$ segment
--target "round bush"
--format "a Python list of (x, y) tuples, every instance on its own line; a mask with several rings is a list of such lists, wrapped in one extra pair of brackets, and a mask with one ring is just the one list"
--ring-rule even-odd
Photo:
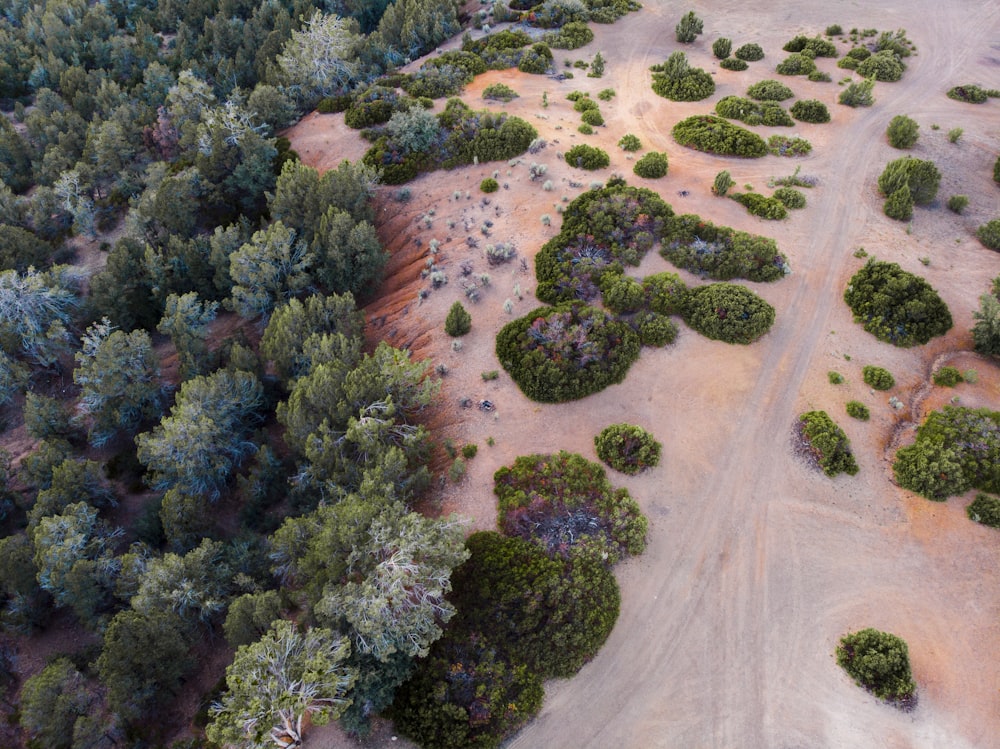
[(830, 121), (830, 114), (828, 109), (824, 103), (817, 100), (801, 100), (794, 103), (790, 109), (790, 114), (797, 120), (812, 123), (825, 123)]
[(485, 193), (491, 193), (496, 192), (499, 188), (499, 184), (497, 180), (493, 178), (487, 178), (481, 181), (480, 186), (481, 191)]
[(716, 283), (692, 289), (688, 293), (683, 316), (686, 323), (698, 332), (711, 339), (740, 344), (750, 344), (768, 332), (774, 321), (775, 310), (769, 303), (745, 287), (736, 284)]
[(875, 390), (884, 391), (891, 389), (895, 384), (894, 378), (890, 372), (883, 368), (870, 365), (865, 365), (862, 371), (864, 382)]
[(863, 421), (868, 421), (870, 417), (870, 412), (868, 407), (864, 404), (858, 401), (849, 401), (846, 405), (846, 412), (853, 418)]
[(872, 78), (881, 82), (892, 82), (900, 80), (905, 69), (905, 65), (894, 53), (888, 50), (876, 53), (860, 62), (856, 69), (857, 73), (868, 80)]
[(637, 176), (649, 179), (653, 179), (660, 178), (666, 175), (668, 171), (668, 158), (665, 153), (651, 152), (646, 154), (637, 161), (633, 167), (633, 171)]
[(604, 124), (604, 119), (599, 110), (595, 108), (584, 111), (581, 116), (581, 120), (586, 124), (592, 126), (600, 126)]
[(755, 43), (749, 43), (741, 46), (734, 53), (736, 58), (749, 62), (758, 61), (764, 58), (764, 52), (760, 45)]
[(954, 367), (948, 366), (943, 366), (933, 373), (932, 380), (935, 385), (950, 387), (956, 386), (964, 381), (961, 371)]
[(894, 635), (873, 629), (865, 629), (843, 636), (836, 651), (837, 662), (855, 681), (881, 699), (893, 701), (905, 701), (913, 697), (916, 687), (912, 678), (906, 642)]
[(517, 66), (519, 71), (527, 73), (543, 75), (549, 71), (553, 64), (553, 55), (548, 45), (541, 43), (535, 43), (528, 49), (524, 51)]
[(565, 160), (568, 165), (587, 170), (594, 170), (608, 167), (610, 163), (610, 157), (606, 152), (598, 148), (584, 144), (580, 144), (570, 149), (565, 153)]
[(449, 336), (458, 337), (465, 335), (471, 330), (471, 316), (460, 301), (455, 301), (445, 319), (445, 331)]
[(886, 132), (890, 145), (898, 149), (908, 149), (913, 147), (916, 143), (918, 139), (919, 126), (917, 122), (905, 115), (896, 115), (890, 122), (887, 128)]
[(766, 155), (768, 151), (766, 142), (757, 134), (733, 124), (720, 117), (708, 115), (695, 115), (677, 123), (671, 131), (676, 142), (683, 146), (702, 151), (719, 155), (735, 156), (751, 158), (758, 158)]
[(625, 134), (618, 142), (619, 147), (628, 152), (633, 152), (641, 149), (641, 142), (639, 138), (633, 134)]
[(793, 76), (798, 75), (807, 75), (815, 71), (816, 67), (814, 61), (809, 57), (801, 53), (793, 53), (776, 66), (776, 72), (780, 74)]
[(672, 75), (665, 74), (654, 70), (652, 87), (654, 92), (660, 96), (678, 102), (690, 102), (702, 100), (712, 95), (715, 91), (715, 84), (711, 75), (703, 69), (686, 67), (683, 73)]
[(884, 196), (889, 196), (904, 186), (908, 187), (915, 204), (924, 205), (931, 203), (937, 195), (941, 174), (932, 161), (907, 156), (889, 162), (878, 179), (878, 188)]
[(995, 528), (1000, 528), (1000, 499), (992, 496), (980, 493), (966, 509), (969, 518), (978, 523)]
[(506, 325), (497, 336), (496, 353), (503, 367), (528, 397), (539, 402), (557, 403), (584, 397), (623, 380), (629, 368), (639, 356), (641, 346), (638, 335), (626, 324), (616, 320), (602, 310), (580, 304), (552, 308), (540, 308)]
[(748, 68), (748, 64), (743, 60), (736, 58), (731, 57), (721, 60), (719, 64), (721, 68), (732, 71), (743, 71)]
[(782, 101), (792, 97), (794, 95), (792, 91), (789, 87), (782, 83), (772, 79), (767, 79), (758, 82), (750, 86), (747, 91), (747, 96), (753, 99), (761, 101)]
[(994, 219), (980, 226), (977, 230), (976, 236), (983, 245), (990, 249), (1000, 251), (1000, 219)]
[(726, 58), (730, 55), (732, 47), (732, 43), (730, 39), (725, 37), (720, 37), (713, 42), (712, 48), (714, 56), (721, 60)]
[(654, 312), (646, 312), (638, 314), (634, 322), (642, 345), (653, 347), (662, 347), (673, 343), (678, 333), (678, 328), (676, 323), (668, 317)]
[(773, 194), (773, 198), (777, 199), (789, 209), (803, 209), (806, 205), (806, 196), (800, 191), (790, 187), (780, 187)]
[(659, 464), (662, 446), (650, 433), (638, 426), (622, 423), (607, 426), (595, 439), (595, 446), (598, 457), (606, 464), (623, 473), (634, 475)]

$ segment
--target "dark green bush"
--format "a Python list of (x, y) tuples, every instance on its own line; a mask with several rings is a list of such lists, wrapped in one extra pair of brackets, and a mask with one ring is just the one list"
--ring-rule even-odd
[(767, 144), (769, 152), (774, 155), (789, 157), (804, 156), (810, 153), (812, 149), (811, 143), (806, 139), (796, 136), (792, 137), (777, 135), (773, 135), (768, 138)]
[(652, 88), (654, 92), (663, 97), (675, 101), (698, 101), (706, 98), (714, 93), (715, 85), (711, 75), (704, 70), (690, 66), (685, 53), (676, 50), (664, 63), (652, 66), (653, 78)]
[(947, 202), (947, 209), (957, 214), (962, 214), (964, 210), (968, 205), (969, 201), (968, 197), (964, 195), (952, 195)]
[(784, 84), (772, 79), (767, 79), (758, 82), (750, 86), (747, 91), (747, 96), (758, 101), (782, 101), (794, 96), (792, 90)]
[(755, 43), (749, 43), (741, 46), (734, 53), (736, 58), (749, 62), (758, 61), (764, 58), (764, 52), (760, 45)]
[(642, 282), (619, 273), (607, 273), (601, 279), (600, 286), (604, 305), (610, 310), (618, 314), (625, 314), (637, 312), (646, 305), (646, 297)]
[(659, 464), (662, 446), (650, 433), (638, 426), (624, 423), (607, 426), (595, 439), (595, 446), (598, 457), (605, 463), (616, 470), (630, 475), (634, 475)]
[(485, 193), (491, 193), (496, 192), (499, 188), (499, 184), (497, 180), (493, 178), (484, 178), (480, 184), (480, 190)]
[(843, 376), (838, 372), (832, 370), (827, 373), (829, 384), (837, 385), (842, 384), (845, 380)]
[(608, 167), (610, 163), (610, 157), (606, 152), (598, 148), (584, 144), (580, 144), (569, 149), (565, 155), (565, 160), (568, 165), (587, 170), (594, 170)]
[(887, 197), (903, 186), (908, 186), (915, 205), (925, 205), (931, 203), (936, 197), (941, 177), (941, 174), (933, 162), (906, 156), (888, 163), (878, 180), (878, 186), (882, 194)]
[(1000, 184), (1000, 156), (998, 156), (994, 164), (993, 171), (993, 178), (995, 183)]
[(952, 318), (948, 308), (935, 291), (924, 279), (904, 271), (896, 264), (871, 259), (852, 278), (843, 297), (854, 314), (855, 321), (863, 324), (865, 330), (882, 340), (903, 347), (927, 343), (931, 338), (946, 333), (952, 326)]
[(703, 21), (692, 11), (688, 11), (681, 19), (675, 28), (675, 37), (678, 43), (692, 43), (703, 30)]
[(343, 96), (326, 97), (320, 100), (317, 105), (317, 111), (324, 114), (344, 112), (351, 104), (353, 99), (350, 95), (341, 95)]
[(905, 184), (888, 196), (883, 207), (885, 215), (895, 220), (902, 221), (909, 221), (912, 217), (914, 202), (909, 187)]
[(873, 106), (875, 100), (873, 96), (874, 79), (867, 79), (861, 82), (852, 82), (841, 92), (838, 98), (839, 103), (853, 108)]
[(642, 282), (642, 286), (645, 297), (645, 305), (654, 314), (664, 316), (682, 314), (686, 303), (688, 290), (686, 286), (676, 274), (669, 272), (662, 272), (645, 277)]
[(602, 310), (580, 304), (552, 308), (540, 308), (508, 324), (497, 334), (496, 353), (503, 367), (528, 397), (539, 402), (561, 402), (581, 398), (622, 381), (639, 354), (640, 346), (639, 336), (625, 324), (612, 318)]
[(637, 176), (648, 179), (653, 179), (660, 178), (666, 175), (668, 171), (668, 158), (665, 153), (653, 152), (649, 152), (640, 158), (633, 167), (633, 171)]
[(887, 128), (886, 132), (890, 145), (898, 149), (908, 149), (913, 147), (917, 142), (919, 135), (919, 126), (917, 122), (905, 115), (897, 115), (890, 122)]
[(966, 509), (969, 518), (978, 523), (995, 528), (1000, 528), (1000, 498), (979, 493), (973, 502), (968, 505)]
[(843, 30), (840, 24), (834, 24), (829, 26), (825, 30), (825, 34), (828, 36), (838, 36), (843, 35)]
[(865, 365), (862, 371), (864, 382), (875, 390), (884, 391), (891, 389), (895, 384), (894, 378), (890, 372), (883, 368), (871, 365)]
[(715, 57), (721, 60), (729, 57), (732, 49), (732, 43), (730, 39), (725, 37), (721, 37), (713, 41), (712, 50)]
[(985, 103), (989, 97), (986, 90), (975, 84), (967, 84), (954, 87), (948, 90), (947, 95), (948, 97), (958, 101), (977, 104)]
[(730, 119), (737, 119), (749, 125), (784, 126), (792, 127), (794, 123), (787, 113), (780, 105), (768, 101), (760, 102), (736, 96), (725, 96), (716, 103), (715, 111), (718, 115)]
[(631, 322), (639, 335), (642, 345), (653, 347), (662, 347), (674, 342), (678, 333), (678, 327), (675, 322), (668, 317), (649, 311), (639, 313)]
[(619, 147), (628, 152), (632, 152), (640, 150), (642, 146), (639, 138), (632, 134), (625, 134), (618, 142)]
[(775, 281), (783, 277), (788, 271), (787, 259), (778, 249), (774, 239), (755, 235), (722, 226), (716, 226), (691, 213), (671, 218), (662, 236), (661, 255), (676, 266), (697, 274), (722, 281), (738, 278), (759, 282)]
[(468, 333), (471, 329), (471, 316), (460, 301), (456, 301), (450, 309), (445, 322), (445, 331), (449, 336), (456, 337), (462, 336)]
[(783, 75), (795, 76), (796, 75), (808, 75), (816, 70), (816, 66), (812, 58), (800, 53), (793, 53), (776, 66), (776, 72)]
[(889, 51), (882, 51), (874, 54), (859, 63), (856, 69), (858, 74), (867, 79), (872, 79), (883, 82), (892, 82), (900, 80), (905, 69), (905, 65), (895, 54)]
[(846, 411), (850, 417), (863, 421), (868, 421), (870, 417), (870, 412), (868, 407), (864, 404), (858, 401), (849, 401), (846, 405)]
[(745, 206), (750, 214), (769, 220), (780, 220), (787, 217), (787, 210), (782, 201), (756, 193), (749, 192), (747, 193), (732, 193), (729, 197)]
[(449, 50), (430, 59), (421, 66), (421, 71), (428, 70), (436, 67), (441, 68), (449, 67), (461, 69), (465, 74), (468, 83), (476, 76), (486, 72), (488, 68), (482, 57), (472, 52), (464, 50)]
[[(522, 538), (540, 546), (548, 556), (566, 558), (584, 546), (605, 557), (609, 566), (627, 556), (640, 554), (644, 550), (648, 522), (626, 489), (616, 489), (610, 484), (602, 467), (576, 454), (561, 451), (555, 454), (539, 454), (518, 457), (510, 467), (502, 467), (494, 473), (494, 492), (498, 499), (498, 528), (507, 536)], [(612, 436), (600, 443), (620, 457), (619, 463), (634, 470), (618, 469), (633, 474), (658, 463), (660, 446), (650, 435), (637, 427), (630, 427), (643, 434), (622, 434), (619, 441)], [(599, 445), (597, 455), (607, 462), (603, 456)]]
[(913, 697), (916, 687), (912, 679), (907, 643), (897, 636), (873, 629), (866, 629), (843, 636), (836, 651), (837, 662), (857, 683), (881, 699), (897, 702), (906, 703)]
[(697, 115), (685, 119), (677, 123), (672, 130), (673, 137), (680, 145), (714, 154), (752, 158), (762, 157), (767, 154), (767, 145), (761, 137), (752, 132), (728, 122), (723, 118), (707, 115)]
[(831, 82), (832, 78), (829, 74), (823, 71), (816, 70), (810, 73), (809, 73), (807, 77), (809, 81), (814, 82)]
[(799, 100), (793, 104), (789, 111), (792, 117), (800, 121), (812, 123), (825, 123), (830, 121), (830, 114), (828, 108), (824, 103), (817, 100)]
[(541, 43), (536, 43), (523, 53), (518, 63), (517, 67), (519, 71), (527, 73), (543, 75), (550, 71), (553, 65), (553, 55), (548, 45)]
[(595, 127), (604, 125), (604, 119), (599, 110), (595, 108), (593, 109), (589, 109), (583, 112), (580, 119), (586, 124)]
[(773, 194), (773, 198), (777, 199), (789, 209), (803, 209), (806, 205), (806, 196), (800, 191), (790, 187), (783, 187), (775, 190)]
[[(425, 63), (420, 70), (404, 79), (401, 85), (404, 90), (413, 97), (435, 99), (458, 95), (467, 83), (471, 82), (474, 76), (466, 68), (455, 65)], [(482, 67), (482, 73), (486, 70), (485, 64), (476, 56)], [(467, 54), (460, 51), (456, 54)]]
[(698, 332), (711, 339), (740, 344), (750, 344), (768, 332), (774, 321), (775, 309), (764, 300), (743, 286), (725, 283), (715, 283), (693, 289), (688, 292), (683, 315), (686, 323)]
[(854, 476), (859, 470), (850, 448), (849, 442), (844, 432), (829, 416), (825, 411), (810, 411), (800, 415), (798, 422), (798, 432), (802, 443), (816, 463), (826, 475), (831, 477), (843, 472)]
[(964, 378), (960, 370), (954, 367), (949, 366), (945, 366), (940, 368), (933, 374), (932, 379), (935, 385), (949, 387), (953, 387), (963, 382)]
[(721, 60), (719, 64), (721, 68), (732, 71), (742, 71), (748, 69), (748, 64), (743, 60), (734, 57), (731, 57)]
[(552, 48), (571, 50), (579, 48), (593, 41), (594, 36), (593, 32), (585, 22), (579, 21), (572, 21), (562, 26), (557, 32), (546, 34), (542, 39)]
[(811, 52), (814, 57), (837, 57), (838, 55), (836, 47), (833, 43), (818, 36), (811, 38), (800, 35), (795, 37), (784, 45), (783, 50), (787, 52), (798, 53), (807, 50)]
[(495, 83), (485, 87), (482, 94), (483, 98), (489, 100), (496, 100), (506, 102), (512, 101), (515, 98), (519, 98), (519, 94), (513, 89), (502, 83)]
[(989, 249), (1000, 251), (1000, 218), (989, 221), (977, 228), (976, 235), (980, 242)]

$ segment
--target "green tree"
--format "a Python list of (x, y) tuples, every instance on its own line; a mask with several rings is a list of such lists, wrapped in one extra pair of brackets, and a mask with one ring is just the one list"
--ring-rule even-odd
[(62, 513), (73, 502), (85, 502), (92, 507), (100, 509), (117, 506), (117, 496), (104, 475), (103, 467), (95, 461), (72, 458), (67, 458), (52, 468), (50, 481), (47, 486), (39, 491), (34, 503), (28, 513), (29, 527), (35, 528), (41, 518)]
[(26, 432), (33, 440), (43, 440), (52, 437), (66, 438), (71, 432), (70, 419), (61, 401), (51, 397), (30, 392), (26, 394), (23, 412)]
[(349, 693), (358, 675), (346, 662), (351, 650), (349, 641), (327, 629), (311, 628), (300, 634), (293, 622), (279, 619), (258, 642), (238, 648), (233, 662), (227, 669), (227, 690), (210, 711), (211, 721), (205, 732), (212, 742), (264, 749), (278, 742), (298, 745), (302, 740), (303, 720), (308, 714), (311, 724), (320, 725), (338, 717), (350, 703)]
[(68, 658), (57, 658), (38, 673), (26, 680), (22, 690), (20, 704), (20, 723), (35, 743), (52, 749), (69, 749), (73, 746), (74, 726), (88, 712), (96, 697), (88, 688), (85, 679)]
[(88, 301), (88, 318), (93, 319), (108, 318), (114, 326), (128, 332), (138, 328), (153, 328), (160, 313), (153, 294), (153, 284), (145, 264), (145, 244), (138, 240), (125, 237), (117, 241), (108, 254), (105, 266), (90, 278)]
[(941, 174), (933, 162), (906, 156), (891, 162), (887, 165), (878, 180), (879, 189), (884, 196), (890, 196), (904, 186), (908, 186), (914, 203), (918, 205), (925, 205), (933, 201), (936, 196), (941, 178)]
[(355, 23), (332, 14), (325, 15), (317, 9), (310, 18), (300, 17), (302, 24), (299, 30), (293, 32), (276, 59), (279, 80), (285, 90), (302, 105), (309, 107), (323, 97), (345, 92), (357, 78), (360, 73), (356, 57), (361, 39), (357, 33)]
[(167, 553), (148, 562), (136, 594), (131, 600), (131, 608), (149, 617), (159, 611), (172, 611), (185, 621), (207, 623), (224, 610), (231, 587), (233, 572), (224, 558), (224, 548), (221, 542), (203, 539), (200, 545), (182, 556), (174, 553)]
[(912, 678), (906, 642), (897, 636), (869, 628), (843, 636), (836, 651), (837, 661), (858, 684), (864, 687), (881, 699), (892, 700), (906, 700), (912, 697), (917, 687)]
[(688, 11), (681, 19), (675, 28), (675, 32), (676, 40), (680, 43), (690, 43), (694, 42), (697, 36), (703, 32), (703, 21), (692, 11)]
[(277, 591), (270, 590), (257, 593), (247, 593), (231, 600), (223, 628), (227, 642), (233, 647), (249, 645), (259, 640), (270, 629), (273, 622), (279, 618), (282, 610), (281, 596)]
[(312, 281), (308, 271), (313, 263), (314, 257), (301, 241), (297, 241), (294, 230), (287, 228), (280, 220), (253, 234), (252, 239), (231, 256), (230, 273), (234, 284), (232, 290), (232, 307), (239, 315), (249, 318), (261, 316), (267, 318), (278, 303), (306, 290)]
[(897, 115), (890, 122), (886, 132), (890, 145), (898, 149), (907, 149), (911, 148), (916, 144), (918, 137), (919, 126), (917, 122), (905, 115)]
[(68, 325), (79, 302), (70, 269), (66, 266), (56, 266), (46, 272), (39, 272), (29, 268), (23, 275), (11, 270), (0, 272), (0, 347), (8, 356), (22, 355), (35, 365), (47, 368), (55, 365), (60, 353), (65, 350), (69, 340)]
[(726, 169), (717, 174), (713, 183), (712, 189), (712, 193), (723, 198), (735, 183), (730, 174)]
[(427, 151), (441, 136), (441, 127), (436, 116), (431, 112), (418, 105), (413, 105), (408, 110), (394, 112), (386, 124), (386, 129), (393, 144), (397, 146), (405, 153), (419, 153)]
[(870, 78), (863, 81), (850, 83), (840, 94), (838, 98), (839, 103), (853, 108), (873, 106), (875, 100), (873, 94), (875, 79)]
[(914, 202), (909, 186), (904, 184), (887, 196), (883, 209), (885, 215), (895, 220), (902, 221), (909, 221), (912, 217)]
[(1000, 251), (1000, 218), (990, 221), (978, 227), (976, 235), (980, 242), (989, 249)]
[(199, 374), (203, 374), (208, 365), (208, 327), (217, 316), (218, 302), (200, 301), (196, 292), (189, 292), (183, 295), (170, 294), (167, 298), (163, 316), (157, 327), (157, 331), (170, 337), (178, 354), (181, 378), (186, 379)]
[(721, 60), (729, 57), (732, 47), (731, 39), (724, 37), (720, 37), (713, 42), (712, 49), (716, 58)]
[(449, 310), (448, 314), (445, 321), (445, 332), (450, 336), (455, 337), (462, 336), (468, 333), (471, 328), (471, 324), (472, 320), (471, 316), (460, 302), (456, 301)]
[(356, 295), (370, 293), (377, 288), (388, 254), (384, 249), (373, 225), (365, 221), (356, 222), (347, 212), (332, 206), (319, 218), (319, 224), (311, 244), (315, 279), (329, 291), (335, 293), (349, 292)]
[(994, 294), (987, 294), (980, 297), (980, 308), (973, 312), (974, 324), (972, 330), (973, 339), (976, 350), (987, 355), (1000, 355), (1000, 302)]
[(107, 318), (88, 328), (83, 337), (81, 350), (75, 355), (77, 367), (74, 371), (74, 381), (81, 389), (79, 408), (81, 414), (92, 419), (89, 431), (89, 441), (96, 446), (107, 444), (118, 432), (133, 432), (142, 421), (159, 413), (161, 390), (158, 365), (148, 332), (138, 329), (130, 333), (114, 330)]

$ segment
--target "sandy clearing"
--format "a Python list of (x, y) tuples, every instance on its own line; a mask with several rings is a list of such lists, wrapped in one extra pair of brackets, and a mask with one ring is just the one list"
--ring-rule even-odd
[[(905, 444), (922, 414), (957, 395), (963, 404), (999, 407), (1000, 376), (994, 364), (964, 353), (951, 364), (979, 370), (979, 383), (948, 390), (924, 388), (933, 363), (970, 346), (971, 311), (1000, 269), (1000, 257), (983, 249), (968, 233), (998, 207), (989, 171), (1000, 137), (996, 105), (960, 105), (942, 95), (949, 86), (973, 80), (996, 87), (1000, 3), (918, 1), (862, 10), (847, 3), (808, 3), (764, 12), (733, 1), (693, 3), (707, 32), (686, 50), (693, 63), (717, 72), (717, 98), (771, 76), (786, 39), (839, 22), (845, 27), (905, 28), (920, 50), (900, 84), (877, 84), (875, 108), (854, 111), (834, 104), (838, 85), (783, 78), (800, 97), (827, 101), (835, 121), (793, 128), (815, 145), (806, 159), (734, 162), (682, 150), (668, 138), (674, 121), (710, 108), (707, 102), (675, 105), (652, 94), (647, 68), (674, 50), (672, 27), (686, 7), (656, 2), (611, 27), (595, 26), (596, 41), (581, 50), (556, 53), (556, 59), (589, 59), (599, 49), (608, 60), (605, 78), (559, 81), (507, 72), (479, 77), (464, 98), (480, 107), (482, 86), (502, 79), (522, 94), (503, 109), (530, 120), (551, 145), (519, 166), (485, 165), (422, 177), (411, 185), (414, 200), (404, 206), (387, 201), (383, 235), (395, 251), (385, 295), (369, 309), (381, 334), (449, 367), (435, 419), (448, 437), (481, 445), (463, 484), (444, 486), (439, 506), (469, 516), (477, 528), (494, 525), (491, 473), (520, 454), (568, 448), (593, 457), (592, 437), (609, 422), (628, 421), (646, 426), (664, 441), (664, 464), (645, 476), (612, 479), (630, 489), (652, 520), (647, 554), (620, 567), (623, 613), (604, 650), (572, 680), (550, 683), (542, 713), (509, 746), (533, 747), (996, 747), (1000, 696), (997, 672), (1000, 549), (995, 533), (967, 521), (962, 498), (939, 506), (894, 488), (887, 448), (896, 434)], [(675, 210), (774, 237), (790, 259), (794, 274), (775, 285), (749, 284), (779, 309), (771, 334), (749, 348), (726, 347), (683, 329), (675, 346), (644, 353), (623, 384), (578, 402), (551, 407), (527, 401), (505, 375), (485, 383), (479, 373), (499, 368), (492, 350), (495, 333), (509, 318), (501, 306), (510, 297), (517, 316), (533, 308), (533, 275), (512, 266), (489, 270), (493, 280), (472, 310), (474, 327), (457, 354), (441, 331), (447, 307), (462, 295), (459, 262), (472, 259), (476, 274), (487, 270), (481, 249), (489, 240), (513, 241), (527, 258), (557, 229), (556, 203), (581, 191), (567, 184), (631, 173), (631, 164), (613, 144), (627, 131), (671, 157), (668, 178), (646, 184), (661, 192)], [(914, 350), (898, 350), (876, 341), (854, 324), (840, 298), (848, 277), (864, 262), (851, 256), (857, 247), (925, 276), (950, 305), (957, 326), (946, 337)], [(834, 663), (832, 651), (840, 634), (866, 625), (887, 629), (908, 639), (920, 694), (914, 713), (898, 713), (855, 687)], [(874, 185), (883, 164), (899, 156), (881, 136), (889, 119), (902, 112), (921, 123), (921, 139), (912, 155), (935, 160), (944, 173), (939, 206), (917, 210), (909, 229), (882, 216)], [(720, 168), (759, 189), (798, 166), (822, 179), (804, 211), (777, 225), (750, 217), (734, 202), (712, 198), (707, 188)], [(828, 480), (796, 459), (790, 447), (790, 428), (797, 412), (824, 407), (849, 432), (862, 469), (858, 477)], [(601, 107), (609, 125), (590, 137), (574, 132), (580, 118), (563, 98), (572, 89), (596, 91), (615, 87), (618, 97)], [(760, 42), (769, 56), (742, 74), (719, 70), (709, 51), (714, 37)], [(579, 141), (600, 145), (612, 154), (612, 167), (595, 175), (570, 169), (553, 155)], [(419, 271), (429, 239), (445, 240), (438, 258), (450, 281), (418, 305)], [(869, 362), (890, 368), (899, 383), (891, 393), (875, 393), (861, 383), (861, 367)], [(476, 185), (496, 169), (508, 185), (483, 206)], [(526, 163), (547, 163), (554, 192), (528, 181)], [(874, 413), (867, 425), (845, 417), (843, 403), (862, 399)], [(972, 198), (966, 216), (953, 216), (941, 206), (956, 191)], [(495, 414), (458, 408), (461, 397), (494, 400)], [(637, 276), (670, 267), (656, 256), (647, 258)], [(336, 747), (340, 740), (323, 731), (309, 745)], [(897, 413), (886, 404), (889, 394), (915, 404)], [(847, 74), (829, 60), (819, 60), (836, 82)], [(848, 378), (840, 387), (826, 383), (831, 368)], [(952, 126), (966, 130), (958, 146), (947, 142)], [(430, 229), (416, 223), (430, 207), (436, 211)], [(496, 223), (488, 240), (478, 230), (486, 217)], [(384, 733), (369, 746), (400, 746)], [(554, 227), (541, 227), (541, 214), (552, 214)], [(465, 245), (466, 235), (479, 239), (479, 250)]]

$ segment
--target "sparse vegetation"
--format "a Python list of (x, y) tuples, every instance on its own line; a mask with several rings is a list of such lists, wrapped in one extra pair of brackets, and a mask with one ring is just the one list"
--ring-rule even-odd
[(811, 152), (812, 146), (808, 140), (797, 136), (793, 137), (778, 135), (773, 135), (769, 137), (767, 144), (769, 152), (774, 155), (789, 157), (805, 156)]

